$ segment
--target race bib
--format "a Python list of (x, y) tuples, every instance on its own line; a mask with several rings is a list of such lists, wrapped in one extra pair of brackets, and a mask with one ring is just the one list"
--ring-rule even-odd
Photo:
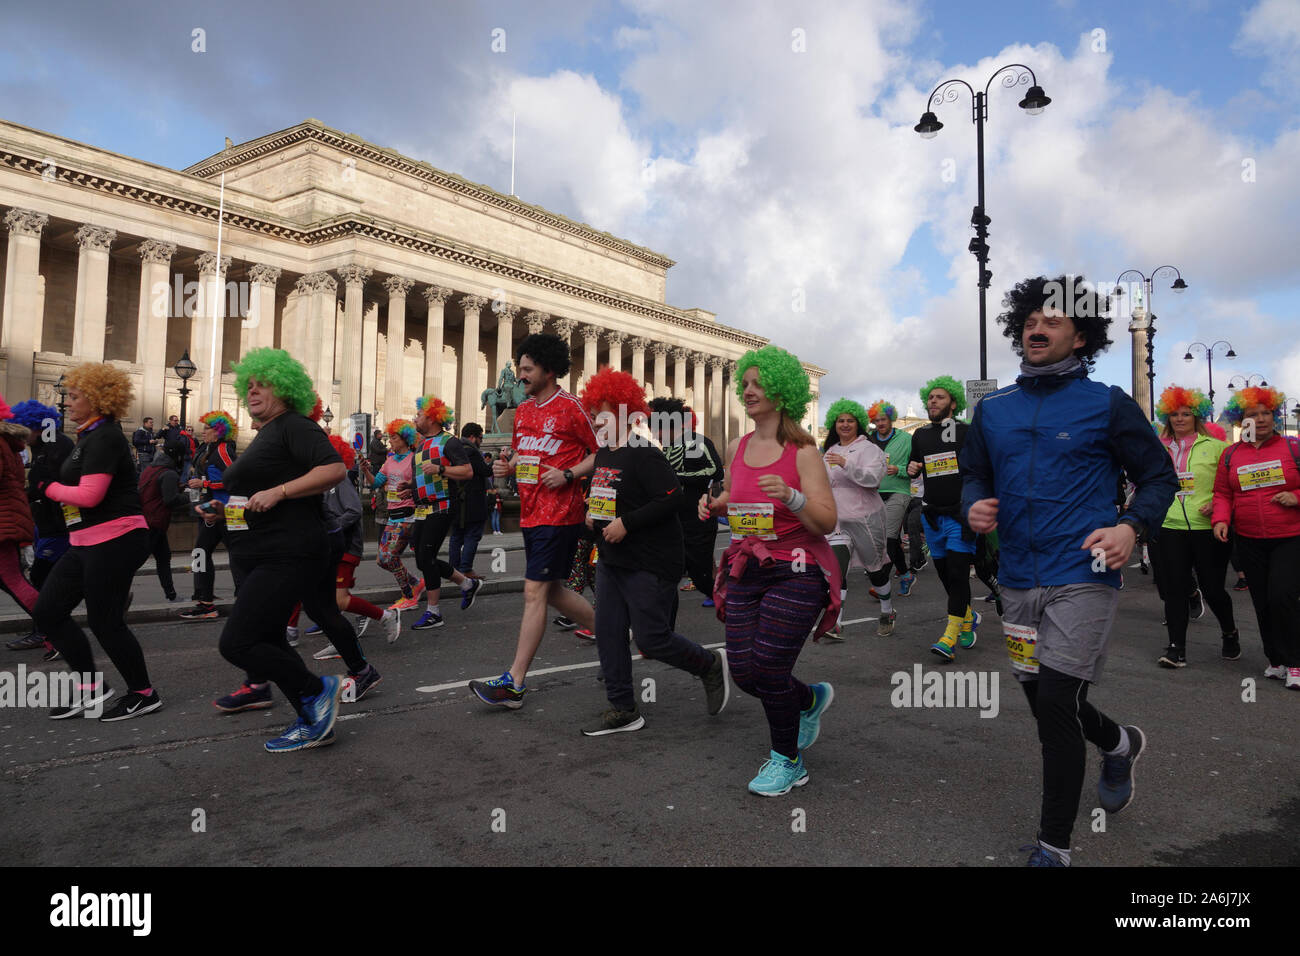
[(1178, 472), (1177, 475), (1179, 482), (1179, 489), (1176, 497), (1183, 498), (1189, 497), (1194, 491), (1194, 474), (1190, 471)]
[(1040, 671), (1037, 655), (1037, 633), (1036, 628), (1004, 622), (1004, 629), (1007, 647), (1013, 669), (1028, 674), (1036, 674)]
[(1238, 479), (1242, 491), (1246, 491), (1269, 487), (1282, 486), (1286, 483), (1280, 459), (1250, 465), (1242, 465), (1237, 468)]
[(398, 502), (401, 498), (401, 494), (391, 482), (386, 488), (386, 500), (390, 505)]
[(616, 489), (611, 487), (603, 487), (599, 488), (592, 488), (588, 501), (588, 514), (594, 521), (613, 521), (616, 517)]
[(918, 475), (918, 476), (910, 479), (910, 492), (913, 497), (923, 497), (924, 491), (924, 478)]
[(539, 478), (540, 456), (529, 456), (519, 455), (516, 459), (516, 467), (515, 476), (517, 484), (538, 484)]
[(227, 530), (232, 532), (248, 530), (248, 526), (245, 513), (245, 509), (249, 498), (240, 496), (231, 496), (225, 505), (224, 511)]
[(948, 475), (954, 475), (958, 473), (957, 453), (953, 450), (924, 456), (925, 473), (926, 477), (938, 477)]
[(82, 518), (79, 508), (77, 506), (62, 502), (61, 507), (63, 516), (66, 526), (71, 527), (82, 522)]
[(432, 515), (433, 511), (432, 505), (418, 505), (415, 507), (413, 516), (415, 520), (422, 520)]
[(728, 503), (728, 521), (732, 535), (736, 537), (756, 537), (762, 540), (774, 540), (778, 537), (774, 534), (774, 503), (737, 504)]

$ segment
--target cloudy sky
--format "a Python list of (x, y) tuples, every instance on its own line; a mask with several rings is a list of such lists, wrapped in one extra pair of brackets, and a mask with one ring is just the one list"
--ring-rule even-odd
[[(309, 117), (508, 192), (511, 116), (517, 116), (516, 195), (671, 256), (668, 302), (716, 311), (721, 321), (762, 334), (829, 370), (822, 394), (915, 405), (918, 384), (936, 374), (978, 377), (976, 262), (966, 250), (975, 195), (975, 135), (967, 97), (937, 110), (946, 128), (927, 141), (912, 132), (932, 87), (953, 76), (980, 89), (1004, 63), (1028, 64), (1054, 102), (1039, 116), (1017, 109), (1023, 89), (992, 88), (986, 130), (986, 207), (992, 219), (989, 371), (1005, 385), (1017, 366), (994, 321), (1004, 289), (1025, 276), (1068, 272), (1111, 283), (1124, 270), (1176, 265), (1190, 287), (1181, 297), (1156, 282), (1157, 382), (1206, 386), (1206, 360), (1182, 361), (1190, 342), (1230, 341), (1239, 358), (1215, 361), (1219, 407), (1230, 375), (1259, 373), (1300, 399), (1300, 252), (1300, 0), (1072, 0), (974, 5), (959, 2), (646, 0), (538, 2), (249, 2), (89, 5), (48, 0), (0, 12), (0, 118), (175, 168)], [(1095, 377), (1128, 386), (1129, 336), (1119, 321)], [(195, 29), (204, 30), (204, 52), (193, 50)]]

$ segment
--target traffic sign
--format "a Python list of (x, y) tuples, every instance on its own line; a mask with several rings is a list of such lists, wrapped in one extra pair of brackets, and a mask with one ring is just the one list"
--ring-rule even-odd
[(972, 411), (985, 396), (997, 390), (997, 380), (982, 379), (966, 380), (966, 393), (968, 408)]

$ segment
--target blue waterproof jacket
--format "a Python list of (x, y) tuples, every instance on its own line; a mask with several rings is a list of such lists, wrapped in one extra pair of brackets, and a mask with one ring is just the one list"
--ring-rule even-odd
[(1081, 546), (1093, 530), (1117, 524), (1115, 492), (1121, 468), (1138, 489), (1123, 518), (1137, 519), (1154, 538), (1179, 487), (1171, 459), (1137, 404), (1122, 389), (1089, 380), (1083, 367), (1059, 376), (1020, 376), (1015, 383), (990, 394), (978, 404), (958, 462), (963, 476), (962, 514), (965, 519), (973, 502), (992, 497), (998, 498), (999, 582), (1007, 587), (1023, 589), (1081, 583), (1105, 583), (1118, 588), (1120, 571), (1094, 572), (1092, 555)]

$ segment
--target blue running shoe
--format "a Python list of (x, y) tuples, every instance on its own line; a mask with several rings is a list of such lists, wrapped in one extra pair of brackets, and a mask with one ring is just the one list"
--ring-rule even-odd
[(975, 646), (977, 639), (977, 635), (976, 630), (980, 625), (982, 618), (979, 612), (972, 609), (973, 618), (970, 631), (963, 629), (959, 635), (958, 643), (961, 648), (969, 648)]
[(1032, 850), (1027, 861), (1027, 867), (1065, 867), (1069, 866), (1054, 853), (1045, 849), (1039, 844), (1021, 847), (1021, 851)]
[(444, 621), (441, 615), (426, 610), (417, 620), (412, 626), (412, 630), (424, 630), (438, 628), (444, 626)]
[(319, 738), (312, 737), (311, 728), (299, 717), (293, 725), (278, 737), (268, 740), (265, 745), (265, 749), (271, 753), (281, 753), (330, 745), (334, 742), (335, 736), (332, 729)]
[(476, 595), (483, 585), (482, 579), (476, 578), (470, 578), (470, 587), (462, 590), (461, 610), (466, 610), (470, 609), (474, 602)]
[(798, 740), (798, 748), (801, 753), (815, 743), (820, 733), (820, 722), (822, 716), (832, 703), (834, 696), (833, 686), (827, 682), (809, 685), (814, 697), (813, 704), (809, 709), (800, 713), (800, 726)]
[(522, 705), (523, 696), (526, 691), (526, 686), (515, 687), (512, 676), (508, 670), (499, 677), (485, 681), (470, 681), (469, 688), (484, 703), (518, 710)]
[(716, 606), (714, 600), (710, 598), (706, 598), (701, 602), (701, 607), (706, 608), (713, 608)]
[(312, 698), (303, 698), (301, 702), (304, 722), (310, 722), (310, 729), (313, 739), (319, 740), (325, 736), (332, 728), (337, 716), (342, 687), (342, 680), (333, 674), (321, 677), (323, 690)]
[(748, 791), (761, 796), (774, 797), (784, 795), (793, 788), (805, 785), (810, 780), (801, 755), (794, 762), (775, 751), (771, 751), (769, 760), (763, 764), (755, 778), (748, 783)]
[(314, 625), (306, 629), (305, 634), (309, 636), (320, 634), (322, 632), (322, 628), (318, 625)]
[(1101, 773), (1098, 783), (1098, 795), (1101, 806), (1107, 813), (1117, 813), (1125, 808), (1131, 801), (1135, 791), (1135, 781), (1133, 768), (1145, 748), (1145, 735), (1137, 726), (1125, 726), (1130, 745), (1127, 755), (1102, 757)]
[(910, 595), (916, 583), (916, 575), (913, 571), (909, 571), (901, 576), (898, 583), (899, 595), (905, 597)]

